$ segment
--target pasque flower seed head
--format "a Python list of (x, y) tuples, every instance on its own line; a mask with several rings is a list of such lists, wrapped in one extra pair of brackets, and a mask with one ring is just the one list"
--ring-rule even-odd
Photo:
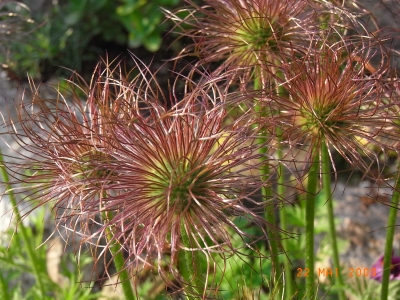
[[(168, 284), (179, 282), (186, 285), (179, 269), (179, 252), (200, 253), (208, 263), (202, 276), (212, 282), (211, 286), (216, 289), (218, 284), (212, 281), (211, 271), (216, 255), (223, 258), (239, 251), (231, 242), (232, 235), (240, 235), (244, 239), (243, 247), (253, 247), (253, 238), (241, 230), (232, 220), (237, 217), (247, 218), (264, 230), (266, 223), (257, 213), (264, 211), (265, 201), (255, 201), (255, 195), (262, 186), (269, 185), (267, 177), (263, 183), (258, 173), (259, 164), (268, 162), (258, 148), (265, 146), (258, 143), (246, 122), (245, 112), (236, 122), (229, 122), (228, 102), (244, 95), (228, 95), (221, 91), (214, 80), (204, 80), (201, 86), (186, 90), (181, 100), (170, 108), (156, 97), (163, 93), (146, 67), (137, 67), (140, 73), (130, 81), (120, 75), (120, 68), (106, 64), (105, 71), (98, 67), (91, 83), (87, 85), (78, 77), (76, 81), (70, 82), (86, 96), (84, 103), (76, 96), (71, 103), (60, 90), (57, 101), (42, 99), (37, 91), (33, 103), (21, 103), (19, 121), (22, 131), (13, 130), (9, 132), (22, 147), (34, 156), (27, 161), (10, 167), (20, 173), (13, 184), (25, 183), (24, 191), (30, 191), (29, 201), (38, 201), (38, 205), (50, 203), (56, 216), (57, 228), (66, 239), (65, 231), (73, 236), (78, 235), (81, 240), (80, 245), (89, 244), (97, 264), (111, 246), (119, 244), (126, 257), (124, 268), (132, 270), (132, 275), (143, 268), (155, 269)], [(32, 174), (21, 174), (21, 168), (32, 170)]]

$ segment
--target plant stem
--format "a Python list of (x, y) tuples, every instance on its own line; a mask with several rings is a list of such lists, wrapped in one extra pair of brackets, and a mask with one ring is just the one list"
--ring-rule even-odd
[[(284, 257), (284, 263), (285, 287), (284, 291), (285, 299), (290, 299), (295, 293), (294, 281), (292, 275), (292, 266), (288, 257)], [(284, 167), (282, 163), (279, 163), (277, 172), (278, 180), (277, 194), (282, 200), (285, 196), (285, 188)], [(279, 212), (280, 218), (280, 228), (286, 232), (288, 227), (287, 217), (284, 208), (281, 208)], [(278, 146), (276, 152), (278, 160), (280, 160), (283, 158), (283, 154), (282, 147)], [(282, 138), (282, 130), (279, 128), (277, 128), (277, 132), (278, 142), (280, 142)], [(283, 237), (282, 242), (281, 241), (283, 249), (288, 249), (287, 239)]]
[[(270, 245), (271, 257), (272, 262), (274, 270), (274, 281), (276, 285), (279, 280), (281, 272), (279, 260), (278, 242), (277, 241), (278, 235), (271, 229), (267, 228), (268, 241)], [(275, 212), (275, 202), (273, 205), (266, 208), (265, 214), (265, 218), (268, 223), (272, 225), (272, 227), (276, 225)], [(270, 173), (269, 167), (266, 163), (261, 171), (261, 175), (263, 180), (269, 177)], [(270, 188), (262, 188), (262, 193), (263, 199), (272, 199), (272, 194)]]
[(16, 219), (18, 223), (18, 228), (21, 233), (23, 242), (27, 252), (36, 281), (39, 287), (40, 295), (42, 299), (45, 299), (45, 295), (46, 295), (40, 272), (38, 267), (40, 264), (37, 259), (34, 251), (31, 245), (31, 241), (29, 239), (27, 231), (21, 219), (15, 196), (13, 192), (9, 183), (9, 176), (5, 167), (4, 162), (3, 155), (0, 149), (0, 164), (1, 174), (6, 185), (5, 189), (9, 191), (7, 193), (10, 198), (10, 201), (13, 207), (13, 211)]
[[(397, 180), (394, 191), (393, 190), (392, 201), (390, 211), (388, 219), (388, 224), (387, 228), (385, 250), (384, 254), (383, 271), (382, 279), (381, 296), (381, 300), (385, 300), (388, 299), (389, 283), (391, 269), (392, 255), (393, 240), (395, 231), (395, 226), (399, 203), (400, 201), (400, 175), (398, 174)], [(400, 168), (400, 160), (399, 158), (398, 171)]]
[(339, 269), (337, 280), (340, 288), (339, 293), (339, 300), (346, 300), (345, 295), (343, 290), (344, 284), (343, 278), (340, 269), (340, 265), (339, 254), (336, 235), (336, 230), (334, 216), (333, 204), (333, 200), (331, 196), (331, 189), (330, 166), (330, 159), (328, 149), (326, 143), (322, 142), (322, 163), (321, 161), (322, 168), (322, 175), (323, 193), (327, 198), (326, 203), (328, 212), (329, 232), (331, 241), (331, 245), (333, 253), (333, 259), (334, 267)]
[[(276, 286), (281, 278), (281, 270), (279, 260), (279, 255), (277, 238), (278, 236), (271, 229), (267, 228), (267, 232), (268, 240), (270, 247), (271, 255), (271, 259), (273, 267), (274, 277), (274, 283)], [(274, 227), (276, 225), (275, 214), (275, 203), (273, 203), (272, 207), (267, 207), (265, 211), (265, 217), (266, 221)], [(268, 163), (265, 163), (261, 169), (260, 172), (262, 182), (268, 180), (270, 173), (270, 169)], [(272, 199), (272, 192), (270, 188), (264, 187), (261, 190), (262, 195), (264, 200)], [(256, 76), (254, 80), (254, 90), (258, 90), (262, 89), (262, 84), (260, 78), (260, 76)], [(263, 136), (258, 138), (258, 142), (262, 145), (267, 141), (266, 133), (262, 132)], [(256, 106), (256, 112), (263, 116), (264, 113), (258, 103)], [(261, 147), (258, 152), (264, 156), (267, 152), (267, 147)], [(256, 73), (260, 74), (260, 70)]]
[[(179, 254), (178, 270), (180, 274), (185, 280), (189, 287), (185, 292), (186, 296), (188, 300), (197, 299), (202, 294), (199, 290), (200, 287), (204, 286), (204, 282), (202, 281), (201, 272), (202, 268), (201, 263), (201, 258), (199, 257), (199, 253), (193, 252), (188, 250), (182, 249)], [(182, 223), (181, 228), (181, 240), (184, 247), (188, 248), (192, 248), (187, 232), (184, 225)]]
[[(126, 300), (135, 300), (136, 298), (131, 285), (131, 281), (128, 272), (124, 267), (124, 259), (120, 244), (116, 240), (113, 245), (109, 249), (111, 253), (114, 264), (119, 275), (119, 279), (122, 285), (123, 292)], [(113, 216), (111, 212), (103, 212), (103, 218), (106, 220), (112, 220)], [(107, 241), (111, 241), (113, 236), (111, 228), (106, 228), (107, 236)]]
[(317, 151), (313, 160), (310, 170), (308, 174), (308, 179), (306, 201), (306, 221), (305, 219), (306, 227), (306, 233), (305, 266), (309, 272), (306, 278), (306, 292), (308, 296), (308, 299), (313, 299), (315, 294), (314, 289), (314, 230), (315, 208), (316, 195), (318, 183), (319, 157)]
[[(291, 299), (295, 293), (295, 284), (294, 280), (292, 276), (292, 266), (289, 257), (285, 257), (283, 258), (285, 282), (284, 289), (285, 299)], [(285, 186), (284, 167), (282, 163), (279, 163), (278, 168), (278, 181), (277, 194), (280, 199), (284, 199), (285, 195)], [(277, 141), (278, 143), (276, 151), (277, 156), (279, 161), (283, 159), (282, 143), (282, 129), (277, 126), (276, 131)], [(279, 212), (280, 222), (280, 226), (283, 231), (287, 232), (287, 220), (285, 208), (281, 208)], [(278, 96), (283, 97), (290, 97), (289, 96), (285, 88), (277, 83), (276, 88)], [(283, 236), (282, 243), (282, 248), (285, 250), (289, 248), (287, 239)], [(276, 76), (283, 80), (284, 77), (281, 71), (277, 70)], [(277, 66), (279, 66), (281, 62), (277, 61)]]

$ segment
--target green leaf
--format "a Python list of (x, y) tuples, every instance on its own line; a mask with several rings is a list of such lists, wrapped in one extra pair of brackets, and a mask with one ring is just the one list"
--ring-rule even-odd
[(130, 3), (117, 7), (116, 12), (117, 14), (121, 16), (125, 16), (129, 15), (133, 13), (139, 8), (147, 4), (147, 0), (142, 0), (136, 1), (136, 0), (134, 1), (129, 1)]

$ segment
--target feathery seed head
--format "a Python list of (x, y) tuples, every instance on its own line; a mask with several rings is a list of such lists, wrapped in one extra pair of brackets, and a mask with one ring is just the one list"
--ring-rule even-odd
[[(227, 115), (222, 106), (205, 112), (194, 106), (189, 108), (185, 106), (182, 111), (176, 107), (168, 111), (157, 112), (157, 107), (152, 108), (152, 117), (145, 120), (139, 117), (137, 122), (129, 129), (122, 122), (115, 125), (115, 138), (119, 142), (111, 154), (118, 165), (118, 173), (113, 188), (116, 194), (108, 199), (111, 204), (104, 207), (117, 212), (112, 221), (112, 226), (119, 229), (117, 239), (123, 239), (130, 258), (136, 264), (143, 264), (143, 255), (146, 255), (146, 262), (157, 259), (160, 273), (165, 273), (162, 269), (165, 249), (170, 248), (172, 263), (176, 262), (178, 252), (182, 247), (182, 235), (189, 236), (192, 242), (191, 251), (201, 251), (212, 260), (212, 253), (235, 252), (230, 241), (231, 230), (241, 235), (245, 234), (232, 222), (231, 217), (240, 216), (250, 218), (260, 225), (264, 222), (253, 210), (246, 207), (244, 201), (260, 207), (252, 200), (252, 196), (262, 185), (258, 175), (249, 175), (251, 170), (257, 170), (258, 165), (251, 164), (261, 157), (257, 150), (259, 146), (245, 135), (237, 125), (229, 126), (223, 124)], [(174, 274), (173, 267), (168, 270)]]
[[(254, 139), (247, 126), (243, 126), (246, 121), (245, 114), (236, 122), (227, 124), (229, 114), (226, 103), (229, 97), (220, 90), (214, 79), (194, 87), (186, 90), (182, 100), (169, 109), (155, 97), (163, 94), (153, 76), (144, 68), (138, 68), (139, 74), (132, 82), (123, 77), (119, 80), (116, 71), (107, 64), (104, 72), (97, 68), (97, 74), (89, 85), (85, 85), (79, 77), (71, 84), (85, 93), (86, 103), (76, 97), (69, 102), (63, 92), (59, 92), (59, 101), (42, 100), (37, 92), (32, 103), (22, 103), (19, 118), (22, 132), (16, 131), (10, 132), (24, 149), (33, 154), (33, 159), (25, 163), (16, 164), (14, 169), (28, 168), (37, 171), (30, 175), (19, 174), (23, 177), (15, 181), (35, 184), (35, 191), (30, 193), (31, 199), (38, 200), (40, 205), (50, 202), (56, 215), (58, 230), (64, 229), (72, 235), (77, 234), (84, 239), (80, 242), (91, 245), (97, 263), (114, 244), (119, 244), (126, 255), (125, 267), (136, 271), (146, 267), (155, 268), (169, 285), (178, 280), (181, 284), (186, 284), (177, 270), (180, 252), (201, 253), (209, 265), (204, 272), (205, 279), (212, 278), (211, 267), (216, 255), (224, 257), (238, 251), (231, 243), (232, 235), (239, 235), (245, 240), (244, 247), (252, 247), (252, 237), (243, 232), (232, 220), (238, 216), (249, 219), (262, 229), (267, 224), (257, 213), (258, 208), (262, 213), (265, 202), (254, 201), (254, 195), (269, 181), (261, 182), (258, 172), (259, 165), (266, 162), (259, 150), (260, 146)], [(217, 288), (218, 283), (212, 282), (211, 288)], [(29, 184), (24, 191), (32, 189)], [(23, 142), (26, 137), (31, 143)], [(170, 95), (177, 96), (172, 90)], [(106, 232), (112, 232), (111, 238)]]
[(195, 10), (189, 10), (189, 16), (183, 20), (169, 12), (169, 16), (180, 26), (180, 23), (189, 25), (192, 29), (186, 30), (184, 34), (195, 39), (195, 44), (190, 49), (200, 56), (200, 63), (205, 63), (226, 60), (218, 70), (223, 71), (227, 68), (252, 68), (256, 66), (268, 67), (274, 65), (282, 59), (289, 49), (305, 49), (313, 27), (313, 12), (307, 2), (302, 0), (298, 1), (288, 0), (279, 1), (265, 0), (246, 1), (242, 0), (224, 0), (210, 1), (206, 0), (206, 5), (200, 7), (191, 1), (187, 1)]
[(273, 117), (284, 129), (292, 142), (304, 143), (309, 145), (311, 149), (320, 149), (320, 143), (327, 143), (335, 148), (341, 155), (352, 163), (367, 167), (362, 161), (360, 151), (370, 157), (375, 155), (360, 144), (360, 140), (365, 139), (370, 143), (379, 144), (376, 136), (388, 126), (388, 119), (387, 106), (381, 100), (383, 84), (379, 81), (386, 69), (378, 70), (373, 74), (369, 75), (366, 67), (369, 62), (369, 58), (361, 58), (360, 51), (347, 52), (345, 48), (328, 47), (324, 45), (319, 53), (315, 53), (302, 59), (295, 59), (280, 68), (285, 78), (281, 83), (290, 97), (273, 96), (268, 103), (277, 114)]

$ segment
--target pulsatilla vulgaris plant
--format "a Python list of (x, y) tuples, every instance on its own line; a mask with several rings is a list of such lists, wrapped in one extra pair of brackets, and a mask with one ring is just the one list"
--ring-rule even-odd
[[(50, 203), (55, 213), (57, 227), (61, 234), (79, 235), (80, 245), (89, 244), (97, 265), (110, 249), (128, 300), (134, 297), (129, 281), (145, 268), (155, 270), (175, 292), (183, 291), (189, 297), (205, 297), (219, 290), (214, 275), (217, 269), (223, 272), (226, 266), (216, 264), (217, 260), (241, 252), (231, 244), (232, 235), (243, 238), (243, 246), (257, 251), (255, 240), (234, 223), (235, 216), (249, 219), (263, 231), (267, 223), (257, 215), (257, 207), (263, 211), (266, 202), (255, 201), (255, 195), (268, 181), (261, 181), (258, 172), (260, 162), (266, 163), (259, 151), (260, 145), (253, 139), (245, 120), (245, 114), (232, 124), (228, 124), (226, 106), (221, 104), (229, 100), (227, 95), (214, 93), (218, 88), (214, 82), (186, 91), (182, 102), (168, 108), (162, 104), (163, 92), (146, 68), (137, 68), (139, 74), (130, 81), (120, 74), (120, 68), (107, 65), (103, 72), (99, 66), (91, 83), (86, 85), (79, 79), (72, 85), (88, 98), (83, 103), (76, 97), (69, 103), (60, 90), (56, 100), (45, 100), (40, 98), (39, 90), (35, 90), (32, 102), (20, 104), (19, 125), (23, 132), (14, 129), (10, 132), (23, 149), (33, 154), (28, 161), (10, 167), (16, 184), (24, 183), (21, 193), (30, 191), (29, 201), (38, 201), (39, 205)], [(33, 170), (28, 176), (22, 169)]]
[[(204, 283), (209, 282), (215, 287), (209, 268), (215, 254), (223, 255), (236, 252), (231, 243), (230, 236), (234, 232), (240, 235), (245, 235), (232, 221), (228, 216), (248, 216), (261, 226), (265, 222), (245, 206), (245, 201), (257, 206), (251, 197), (262, 185), (253, 163), (260, 157), (257, 151), (257, 146), (246, 138), (246, 133), (235, 126), (224, 127), (226, 112), (219, 107), (208, 112), (200, 111), (171, 111), (165, 112), (155, 107), (151, 111), (153, 122), (139, 120), (130, 127), (120, 123), (115, 126), (115, 135), (114, 139), (118, 140), (118, 146), (112, 155), (118, 163), (118, 182), (112, 187), (117, 189), (117, 195), (109, 198), (105, 209), (121, 210), (107, 226), (112, 226), (116, 231), (114, 238), (122, 240), (131, 261), (134, 265), (151, 264), (156, 259), (159, 272), (166, 280), (182, 278), (188, 280), (192, 290), (205, 296)], [(163, 255), (166, 251), (171, 253), (168, 261)], [(186, 268), (190, 268), (189, 278), (185, 278)], [(204, 267), (204, 261), (208, 262)]]
[(282, 65), (281, 71), (284, 79), (280, 82), (287, 94), (283, 96), (273, 96), (273, 101), (266, 101), (275, 115), (272, 117), (287, 135), (290, 144), (300, 144), (309, 147), (311, 156), (318, 155), (323, 143), (336, 149), (351, 164), (368, 170), (368, 165), (363, 161), (365, 157), (376, 159), (374, 152), (365, 147), (366, 142), (382, 147), (378, 136), (388, 134), (389, 121), (393, 118), (388, 112), (388, 106), (382, 101), (383, 91), (382, 77), (387, 70), (384, 66), (371, 72), (370, 58), (358, 50), (350, 51), (346, 47), (337, 45), (332, 47), (324, 45), (319, 52), (315, 52), (300, 59), (294, 59), (289, 63)]
[[(315, 196), (318, 192), (318, 182), (326, 198), (328, 212), (329, 228), (333, 254), (333, 261), (335, 268), (340, 266), (334, 221), (330, 175), (332, 166), (337, 174), (332, 157), (333, 148), (354, 167), (359, 167), (367, 175), (371, 163), (378, 161), (376, 153), (366, 146), (365, 143), (376, 145), (383, 149), (388, 148), (378, 136), (392, 138), (389, 130), (393, 117), (383, 99), (383, 85), (382, 77), (388, 70), (383, 63), (379, 69), (371, 68), (368, 51), (357, 49), (355, 44), (350, 45), (353, 50), (348, 50), (348, 44), (337, 44), (333, 46), (324, 45), (301, 58), (294, 57), (280, 68), (281, 76), (275, 78), (285, 93), (276, 96), (272, 95), (267, 101), (260, 101), (260, 105), (267, 105), (266, 110), (271, 113), (264, 122), (261, 117), (256, 123), (259, 124), (275, 122), (276, 126), (286, 135), (286, 142), (291, 146), (295, 145), (306, 150), (309, 155), (308, 160), (310, 168), (307, 172), (308, 179), (306, 201), (306, 247), (305, 264), (310, 270), (314, 270), (314, 240)], [(315, 296), (314, 275), (312, 272), (306, 279), (306, 289), (310, 299)], [(343, 291), (344, 281), (340, 273), (337, 279), (340, 299), (346, 299)]]
[(178, 26), (189, 25), (190, 29), (184, 30), (182, 34), (194, 38), (194, 44), (186, 49), (184, 53), (193, 51), (200, 59), (200, 65), (211, 62), (224, 61), (218, 70), (222, 72), (229, 68), (238, 70), (243, 67), (249, 76), (253, 74), (248, 72), (250, 67), (262, 66), (267, 67), (275, 65), (280, 62), (289, 49), (304, 49), (308, 47), (307, 41), (312, 33), (312, 29), (315, 24), (314, 13), (307, 1), (301, 1), (285, 0), (281, 1), (263, 0), (248, 1), (236, 0), (229, 1), (219, 0), (215, 1), (205, 1), (206, 5), (198, 6), (191, 1), (187, 1), (192, 8), (185, 10), (188, 14), (184, 19), (179, 18), (181, 10), (173, 14), (169, 13), (170, 17), (174, 19)]
[[(132, 112), (139, 109), (132, 90), (127, 91), (126, 87), (130, 84), (121, 76), (117, 85), (110, 73), (118, 69), (118, 64), (112, 71), (109, 64), (102, 72), (99, 65), (94, 72), (94, 76), (90, 84), (85, 85), (80, 77), (76, 75), (75, 82), (70, 81), (70, 88), (56, 89), (57, 95), (54, 99), (42, 99), (39, 89), (31, 82), (31, 102), (22, 101), (17, 108), (18, 120), (10, 133), (24, 151), (23, 158), (30, 160), (25, 164), (17, 165), (17, 173), (28, 168), (34, 175), (17, 174), (22, 177), (21, 181), (28, 183), (27, 190), (34, 188), (36, 200), (39, 206), (57, 199), (54, 208), (62, 213), (57, 213), (60, 223), (65, 222), (76, 214), (91, 212), (95, 204), (107, 177), (112, 173), (109, 162), (110, 158), (103, 149), (109, 146), (102, 137), (108, 135), (110, 118), (123, 119), (127, 122), (132, 120)], [(87, 102), (82, 102), (78, 94), (87, 96)]]

